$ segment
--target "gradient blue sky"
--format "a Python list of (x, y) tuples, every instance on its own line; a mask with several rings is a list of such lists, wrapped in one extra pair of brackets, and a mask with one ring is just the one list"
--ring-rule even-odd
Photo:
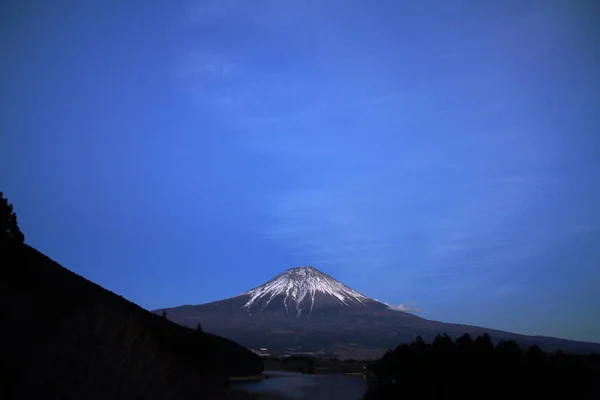
[(426, 318), (479, 325), (523, 333), (600, 341), (600, 100), (599, 3), (594, 1), (215, 1), (39, 1), (3, 2), (1, 10), (0, 113), (0, 188), (15, 206), (27, 242), (70, 269), (147, 308), (202, 303), (236, 295), (295, 265), (313, 265), (372, 298), (413, 309)]

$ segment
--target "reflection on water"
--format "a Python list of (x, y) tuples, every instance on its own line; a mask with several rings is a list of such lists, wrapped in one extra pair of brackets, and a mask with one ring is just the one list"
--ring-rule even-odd
[(302, 399), (319, 400), (330, 399), (361, 400), (367, 389), (367, 381), (361, 377), (338, 375), (308, 375), (292, 372), (264, 371), (270, 377), (262, 381), (256, 382), (240, 383), (235, 385), (238, 390), (248, 392), (270, 394), (277, 394), (289, 399)]

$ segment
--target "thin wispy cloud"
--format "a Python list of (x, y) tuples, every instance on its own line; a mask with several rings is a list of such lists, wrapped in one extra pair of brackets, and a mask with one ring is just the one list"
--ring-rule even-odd
[(415, 303), (411, 302), (404, 303), (400, 304), (391, 304), (385, 301), (379, 300), (380, 299), (375, 299), (375, 300), (384, 304), (388, 306), (389, 309), (395, 311), (399, 311), (413, 313), (419, 313), (420, 309), (417, 307)]
[(397, 305), (388, 305), (388, 308), (395, 311), (399, 311), (413, 313), (417, 313), (420, 311), (417, 307), (410, 306), (403, 304), (399, 304)]
[(173, 76), (177, 79), (186, 80), (199, 79), (197, 80), (214, 79), (223, 79), (231, 77), (234, 67), (234, 63), (223, 58), (219, 55), (198, 51), (190, 51), (183, 59), (178, 67), (173, 72)]
[(190, 22), (197, 23), (223, 18), (229, 11), (239, 6), (240, 4), (240, 0), (202, 0), (200, 1), (196, 1), (190, 10), (187, 16)]

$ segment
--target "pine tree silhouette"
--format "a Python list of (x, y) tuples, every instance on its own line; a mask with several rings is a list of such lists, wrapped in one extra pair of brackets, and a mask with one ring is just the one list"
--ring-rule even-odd
[(456, 340), (456, 345), (462, 350), (470, 350), (474, 344), (474, 342), (470, 334), (466, 333), (457, 339)]
[(19, 229), (17, 221), (17, 217), (13, 210), (13, 206), (9, 204), (7, 199), (4, 197), (2, 192), (0, 192), (0, 240), (7, 240), (13, 242), (24, 243), (24, 237), (23, 233)]
[(436, 349), (437, 351), (446, 352), (450, 352), (454, 350), (455, 348), (455, 344), (451, 338), (449, 337), (447, 333), (442, 334), (444, 335), (437, 335), (433, 343), (433, 346), (437, 348)]
[(494, 347), (493, 342), (490, 336), (486, 332), (486, 334), (477, 337), (475, 341), (475, 348), (480, 352), (490, 352), (494, 350)]
[(417, 336), (415, 340), (410, 346), (419, 351), (423, 351), (427, 345), (425, 343), (422, 337), (420, 336), (421, 335)]

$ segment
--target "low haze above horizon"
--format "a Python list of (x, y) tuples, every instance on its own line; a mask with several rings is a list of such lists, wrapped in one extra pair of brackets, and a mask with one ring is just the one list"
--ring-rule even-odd
[(27, 243), (71, 270), (148, 309), (203, 303), (241, 294), (294, 266), (311, 265), (363, 294), (430, 319), (489, 327), (514, 332), (600, 342), (600, 52), (599, 3), (594, 1), (315, 1), (240, 0), (154, 2), (6, 1), (0, 7), (0, 92), (0, 189), (14, 206)]

